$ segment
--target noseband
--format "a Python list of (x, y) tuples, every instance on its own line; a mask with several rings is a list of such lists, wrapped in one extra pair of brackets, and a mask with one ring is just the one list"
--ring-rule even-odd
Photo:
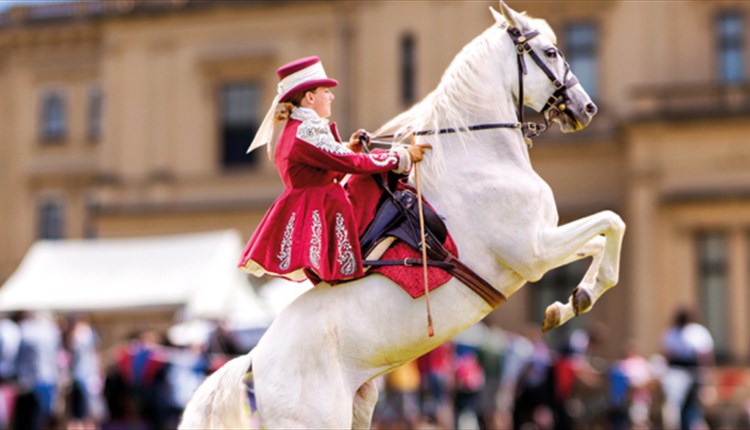
[[(571, 72), (570, 66), (565, 61), (565, 74), (561, 82), (533, 49), (528, 42), (539, 34), (539, 30), (534, 30), (525, 34), (515, 26), (509, 26), (507, 31), (516, 48), (518, 69), (518, 85), (519, 89), (517, 114), (526, 138), (536, 137), (547, 129), (549, 122), (548, 118), (550, 109), (559, 113), (567, 110), (570, 100), (566, 91), (580, 82)], [(523, 76), (528, 74), (525, 59), (526, 52), (554, 85), (555, 91), (546, 102), (541, 111), (545, 120), (545, 124), (540, 124), (524, 121), (524, 83)]]

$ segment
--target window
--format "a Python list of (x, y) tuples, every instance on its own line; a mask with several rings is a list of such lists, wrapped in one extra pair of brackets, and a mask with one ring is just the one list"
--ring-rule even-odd
[(102, 128), (102, 110), (103, 96), (101, 88), (98, 86), (94, 86), (89, 89), (87, 107), (87, 137), (93, 142), (98, 141), (101, 136)]
[(61, 201), (57, 199), (46, 199), (40, 203), (38, 210), (38, 239), (62, 239), (64, 235), (64, 209)]
[(714, 339), (715, 345), (715, 350), (717, 357), (725, 357), (729, 351), (728, 320), (727, 310), (728, 269), (728, 241), (727, 234), (723, 232), (706, 232), (698, 234), (697, 245), (699, 295), (698, 297), (701, 308), (702, 323), (707, 327)]
[(717, 22), (717, 29), (718, 33), (720, 78), (723, 83), (736, 83), (742, 81), (744, 77), (743, 33), (743, 18), (738, 12), (726, 12), (719, 15)]
[(597, 78), (598, 61), (597, 56), (597, 28), (593, 23), (587, 22), (578, 22), (569, 24), (564, 30), (565, 50), (565, 54), (571, 68), (583, 87), (592, 99), (597, 98), (598, 83)]
[(416, 95), (415, 81), (416, 69), (415, 65), (416, 45), (415, 39), (412, 34), (408, 34), (402, 37), (400, 44), (400, 56), (401, 98), (402, 105), (410, 105), (414, 103)]
[(255, 165), (258, 158), (258, 153), (263, 151), (255, 151), (246, 155), (246, 150), (252, 141), (260, 122), (260, 113), (258, 108), (260, 101), (260, 86), (255, 82), (237, 82), (223, 85), (220, 91), (220, 114), (221, 122), (220, 126), (221, 152), (221, 159), (223, 167), (228, 168)]
[(49, 141), (55, 141), (64, 139), (67, 133), (66, 114), (66, 110), (65, 101), (63, 95), (57, 92), (50, 92), (44, 94), (42, 98), (41, 109), (41, 128), (40, 132), (42, 140)]

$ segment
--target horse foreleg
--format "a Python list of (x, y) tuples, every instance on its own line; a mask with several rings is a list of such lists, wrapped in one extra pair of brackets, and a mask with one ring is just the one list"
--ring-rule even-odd
[(378, 389), (374, 380), (370, 380), (361, 386), (357, 391), (354, 398), (353, 407), (352, 429), (369, 429), (371, 425), (373, 414), (378, 398)]
[[(591, 254), (595, 258), (582, 283), (576, 290), (567, 305), (555, 305), (550, 312), (550, 323), (546, 325), (551, 328), (560, 324), (554, 324), (556, 318), (561, 323), (569, 319), (574, 315), (587, 312), (604, 292), (618, 282), (620, 251), (625, 228), (625, 224), (618, 215), (610, 211), (604, 211), (560, 226), (544, 229), (535, 240), (530, 244), (530, 248), (518, 247), (508, 255), (511, 267), (527, 280), (537, 280), (550, 270)], [(605, 238), (603, 245), (596, 238), (601, 235)], [(601, 253), (596, 249), (603, 246)]]
[(595, 280), (600, 268), (606, 244), (604, 236), (598, 236), (592, 239), (577, 252), (569, 256), (569, 258), (562, 262), (561, 266), (586, 258), (592, 257), (592, 261), (579, 285), (575, 288), (567, 303), (564, 304), (557, 301), (548, 306), (545, 312), (545, 318), (542, 325), (542, 330), (545, 332), (560, 326), (576, 316), (589, 310), (591, 306), (590, 299), (588, 308), (582, 309), (585, 304), (585, 300), (584, 296), (595, 286)]

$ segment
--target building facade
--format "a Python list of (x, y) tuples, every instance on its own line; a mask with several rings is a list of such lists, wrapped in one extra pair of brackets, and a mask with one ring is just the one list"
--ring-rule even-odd
[[(244, 151), (276, 90), (276, 67), (297, 57), (320, 55), (329, 75), (341, 80), (333, 113), (344, 135), (361, 127), (372, 130), (429, 93), (459, 49), (494, 22), (487, 8), (497, 2), (275, 1), (120, 0), (16, 7), (0, 14), (0, 189), (4, 197), (0, 212), (0, 282), (10, 275), (36, 239), (140, 236), (235, 228), (249, 235), (282, 186), (272, 166), (261, 150), (246, 157)], [(689, 2), (652, 2), (516, 1), (511, 6), (547, 20), (556, 31), (560, 48), (601, 111), (588, 129), (568, 136), (554, 129), (534, 141), (532, 164), (554, 189), (563, 223), (608, 208), (621, 214), (628, 225), (624, 246), (620, 285), (605, 295), (588, 316), (574, 324), (604, 324), (611, 340), (635, 338), (644, 353), (658, 352), (661, 334), (679, 305), (692, 306), (712, 331), (721, 357), (739, 363), (750, 358), (750, 179), (750, 94), (747, 83), (750, 5), (741, 1)], [(554, 300), (565, 300), (586, 266), (578, 264), (552, 272), (539, 283), (525, 287), (489, 318), (507, 328), (515, 329), (529, 321), (540, 323), (544, 307)], [(609, 342), (606, 349), (616, 356), (622, 342)]]

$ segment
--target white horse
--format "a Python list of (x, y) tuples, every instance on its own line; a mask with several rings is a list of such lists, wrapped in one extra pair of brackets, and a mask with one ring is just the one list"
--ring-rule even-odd
[[(252, 368), (259, 417), (266, 428), (369, 428), (378, 393), (373, 378), (423, 354), (481, 320), (494, 308), (455, 278), (430, 294), (435, 337), (427, 337), (424, 297), (414, 300), (383, 276), (375, 275), (333, 287), (322, 283), (304, 294), (280, 313), (253, 351), (226, 364), (203, 383), (184, 412), (181, 428), (238, 428), (250, 426), (242, 377)], [(519, 128), (501, 127), (469, 132), (424, 136), (418, 139), (434, 146), (420, 166), (427, 182), (422, 194), (443, 217), (464, 262), (508, 298), (528, 281), (538, 281), (545, 272), (579, 259), (593, 257), (589, 269), (567, 303), (556, 302), (547, 309), (543, 328), (550, 329), (589, 309), (603, 293), (617, 283), (621, 243), (626, 225), (616, 213), (606, 211), (560, 226), (551, 187), (531, 168), (528, 147)], [(555, 43), (555, 36), (545, 22), (517, 13), (501, 2), (502, 14), (492, 10), (496, 23), (467, 45), (447, 69), (438, 87), (417, 105), (390, 121), (380, 132), (469, 127), (474, 124), (517, 121), (516, 101), (522, 91), (524, 104), (543, 113), (567, 132), (580, 130), (590, 122), (597, 108), (572, 75)], [(561, 98), (544, 107), (561, 83), (568, 84)], [(517, 45), (529, 47), (517, 59)], [(521, 59), (526, 72), (519, 74)]]

